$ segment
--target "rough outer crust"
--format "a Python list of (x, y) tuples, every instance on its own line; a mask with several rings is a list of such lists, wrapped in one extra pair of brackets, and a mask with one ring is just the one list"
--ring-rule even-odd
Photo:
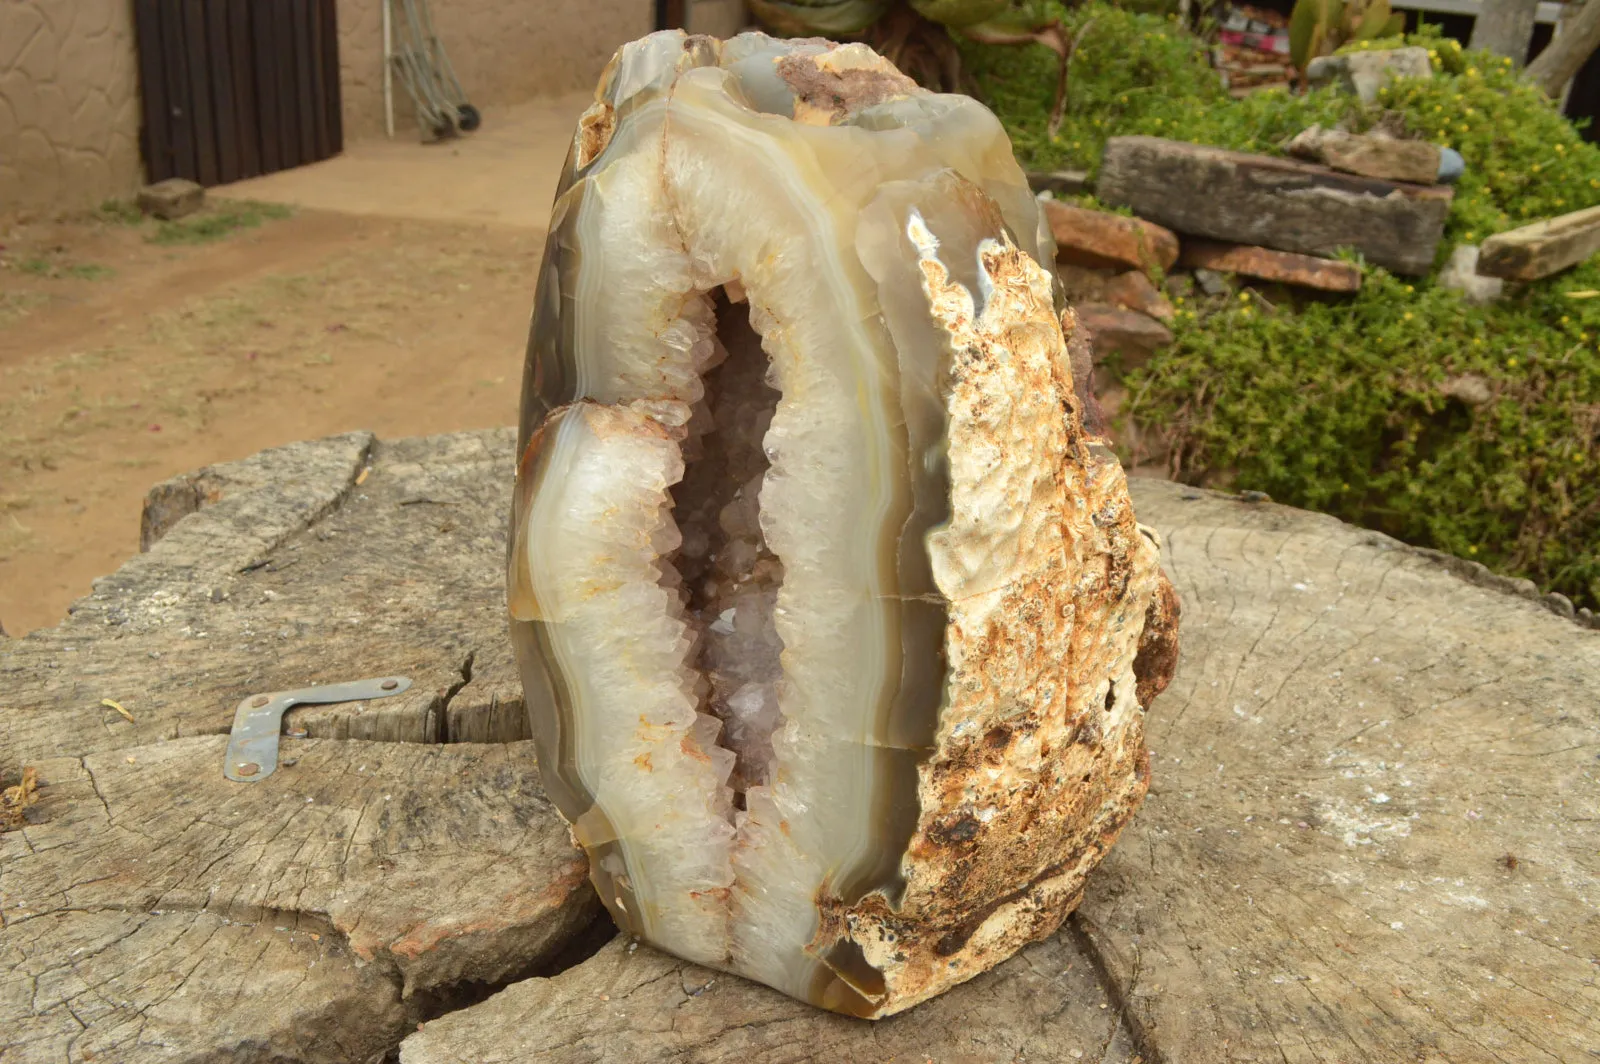
[(890, 99), (910, 95), (919, 90), (915, 82), (864, 45), (844, 45), (820, 54), (796, 54), (783, 57), (777, 63), (777, 71), (795, 94), (794, 121), (825, 126), (842, 122), (864, 109)]
[[(920, 771), (921, 820), (903, 864), (907, 890), (899, 905), (876, 893), (851, 906), (836, 897), (820, 897), (821, 926), (812, 947), (846, 977), (837, 960), (858, 957), (854, 982), (882, 1016), (905, 1009), (991, 967), (1029, 942), (1053, 932), (1080, 901), (1085, 878), (1136, 810), (1148, 788), (1148, 756), (1143, 745), (1143, 706), (1165, 682), (1175, 661), (1176, 598), (1159, 567), (1156, 539), (1136, 525), (1122, 470), (1108, 450), (1084, 433), (1067, 347), (1043, 269), (1009, 244), (987, 244), (983, 257), (993, 287), (981, 316), (930, 248), (923, 255), (924, 291), (955, 352), (949, 426), (953, 514), (948, 531), (931, 536), (936, 578), (950, 602), (948, 699), (936, 752)], [(1143, 683), (1134, 657), (1144, 649)]]

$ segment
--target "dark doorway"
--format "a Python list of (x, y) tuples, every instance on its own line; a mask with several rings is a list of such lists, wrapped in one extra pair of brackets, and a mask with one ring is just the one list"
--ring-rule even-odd
[(209, 187), (329, 158), (343, 148), (335, 0), (134, 0), (143, 117), (142, 150), (150, 182), (180, 176)]

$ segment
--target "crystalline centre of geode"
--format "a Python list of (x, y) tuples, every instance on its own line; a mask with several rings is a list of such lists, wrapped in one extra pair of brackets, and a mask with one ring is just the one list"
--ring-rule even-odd
[(976, 975), (1059, 926), (1148, 787), (1142, 716), (1176, 661), (1177, 600), (1160, 570), (1156, 536), (1136, 524), (1120, 465), (1096, 432), (1084, 344), (1047, 267), (1055, 250), (998, 121), (970, 98), (926, 93), (866, 47), (743, 35), (725, 42), (668, 32), (626, 45), (612, 61), (579, 127), (555, 203), (530, 336), (509, 564), (512, 626), (544, 783), (590, 858), (594, 885), (620, 927), (689, 960), (739, 973), (830, 1010), (871, 1018), (897, 1012)]

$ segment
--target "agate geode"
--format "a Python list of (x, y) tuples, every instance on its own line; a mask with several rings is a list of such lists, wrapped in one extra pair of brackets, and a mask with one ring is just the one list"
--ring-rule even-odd
[(1052, 281), (1053, 246), (999, 123), (972, 99), (924, 92), (865, 46), (742, 35), (729, 41), (662, 32), (625, 46), (611, 63), (576, 135), (554, 208), (529, 343), (507, 595), (544, 785), (590, 856), (594, 887), (621, 927), (674, 954), (756, 979), (828, 1009), (872, 1018), (901, 1010), (979, 973), (1059, 925), (1147, 788), (1142, 712), (1171, 675), (1177, 611), (1153, 535), (1136, 524), (1120, 465), (1095, 433), (1083, 342)]

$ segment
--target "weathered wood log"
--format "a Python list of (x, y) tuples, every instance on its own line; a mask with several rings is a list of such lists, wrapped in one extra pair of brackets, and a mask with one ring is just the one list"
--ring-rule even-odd
[(1600, 250), (1600, 207), (1592, 207), (1493, 235), (1482, 243), (1477, 264), (1477, 273), (1485, 276), (1524, 281), (1540, 279), (1582, 262)]
[[(804, 1010), (774, 993), (618, 941), (576, 969), (513, 986), (486, 1002), (436, 1021), (402, 1043), (402, 1064), (466, 1060), (553, 1064), (605, 1059), (785, 1061), (957, 1060), (971, 1062), (1106, 1060), (1183, 1061), (1446, 1060), (1459, 1064), (1584, 1058), (1600, 1003), (1591, 968), (1600, 935), (1588, 886), (1597, 871), (1595, 765), (1600, 729), (1590, 710), (1600, 682), (1600, 635), (1556, 613), (1565, 607), (1468, 563), (1415, 549), (1326, 517), (1152, 481), (1133, 482), (1140, 519), (1165, 533), (1166, 556), (1183, 597), (1186, 644), (1166, 709), (1153, 712), (1153, 796), (1091, 882), (1084, 904), (1062, 935), (903, 1017), (871, 1027)], [(1106, 1012), (1126, 1015), (1127, 1036), (1085, 1017), (1071, 951), (1081, 950), (1110, 991)]]
[[(555, 960), (595, 909), (580, 857), (542, 795), (528, 746), (284, 739), (284, 767), (260, 784), (229, 784), (220, 777), (223, 736), (197, 733), (253, 690), (300, 678), (281, 672), (264, 685), (243, 652), (216, 645), (236, 678), (143, 672), (150, 651), (271, 619), (329, 612), (379, 589), (428, 640), (445, 637), (406, 603), (418, 594), (467, 633), (438, 663), (471, 646), (471, 679), (441, 696), (443, 720), (504, 651), (489, 634), (498, 613), (511, 449), (508, 431), (384, 443), (348, 437), (285, 449), (211, 471), (216, 501), (174, 523), (149, 551), (102, 584), (63, 628), (0, 644), (0, 777), (31, 763), (41, 784), (22, 830), (0, 833), (0, 1054), (7, 1060), (378, 1060), (409, 1032), (401, 1060), (574, 1062), (611, 1059), (784, 1061), (1243, 1060), (1582, 1059), (1600, 1003), (1591, 973), (1600, 933), (1586, 890), (1597, 869), (1594, 690), (1600, 689), (1600, 634), (1567, 619), (1571, 603), (1328, 518), (1157, 482), (1133, 482), (1141, 521), (1160, 530), (1184, 610), (1186, 643), (1175, 681), (1148, 724), (1154, 747), (1152, 796), (1100, 870), (1069, 927), (991, 972), (884, 1024), (853, 1022), (621, 940), (565, 971)], [(345, 678), (389, 672), (399, 636), (380, 623), (316, 629)], [(93, 682), (142, 675), (158, 730), (98, 711)], [(108, 621), (169, 601), (175, 620), (147, 631)], [(263, 575), (285, 581), (300, 565), (323, 579), (244, 594)], [(463, 1011), (451, 1005), (530, 971), (540, 974)], [(230, 597), (185, 599), (191, 576), (202, 589), (222, 578)], [(76, 713), (53, 707), (42, 691), (75, 700)]]
[(1448, 187), (1412, 185), (1360, 177), (1297, 161), (1242, 153), (1152, 137), (1112, 137), (1105, 149), (1096, 195), (1108, 203), (1129, 207), (1141, 216), (1184, 234), (1324, 256), (1346, 247), (1356, 248), (1372, 263), (1399, 273), (1422, 275), (1431, 268), (1453, 193)]
[[(504, 503), (494, 473), (510, 468), (512, 443), (500, 432), (378, 444), (362, 433), (278, 449), (158, 486), (147, 503), (144, 527), (150, 547), (78, 602), (64, 625), (6, 643), (0, 655), (0, 703), (16, 712), (0, 715), (0, 757), (23, 761), (85, 754), (181, 736), (226, 732), (238, 701), (252, 693), (403, 672), (415, 682), (405, 695), (367, 703), (294, 709), (285, 723), (317, 737), (420, 741), (503, 741), (527, 737), (503, 616)], [(134, 715), (131, 723), (100, 703), (114, 698)], [(178, 518), (197, 509), (203, 520)]]
[[(405, 1031), (461, 993), (539, 968), (564, 949), (600, 914), (583, 858), (541, 788), (530, 743), (425, 745), (436, 738), (510, 739), (524, 734), (506, 643), (499, 586), (512, 449), (507, 431), (378, 444), (363, 434), (286, 447), (185, 479), (195, 489), (156, 520), (153, 547), (97, 586), (61, 627), (0, 644), (0, 778), (30, 767), (38, 800), (21, 809), (22, 829), (0, 833), (0, 1059), (11, 1062), (204, 1060), (359, 1061), (380, 1059)], [(279, 771), (258, 783), (229, 783), (221, 773), (227, 730), (236, 702), (253, 691), (399, 672), (416, 678), (417, 697), (317, 708), (291, 723), (323, 735), (373, 734), (410, 743), (283, 738)], [(185, 494), (170, 482), (156, 491), (146, 515)], [(131, 710), (133, 723), (97, 702), (108, 694)]]

